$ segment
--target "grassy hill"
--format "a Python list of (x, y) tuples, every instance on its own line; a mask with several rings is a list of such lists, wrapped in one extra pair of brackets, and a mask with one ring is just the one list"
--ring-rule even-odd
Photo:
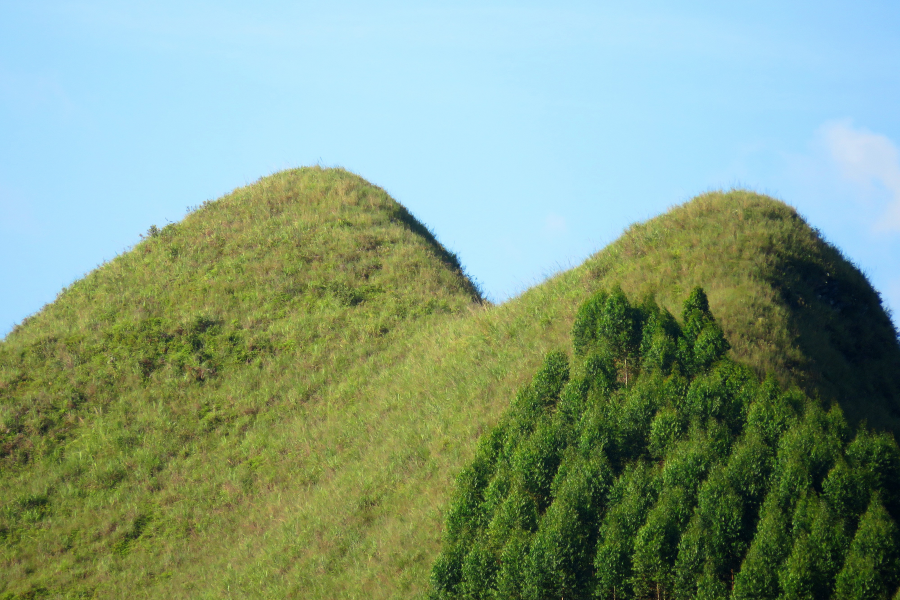
[(381, 190), (342, 170), (310, 169), (282, 172), (203, 206), (180, 223), (149, 232), (145, 241), (62, 292), (56, 301), (18, 327), (0, 345), (0, 589), (8, 597), (124, 597), (137, 589), (150, 597), (416, 597), (426, 591), (455, 474), (472, 458), (478, 437), (492, 427), (549, 350), (566, 347), (577, 308), (596, 290), (618, 284), (633, 298), (651, 294), (674, 314), (692, 287), (702, 285), (737, 359), (843, 407), (848, 418), (895, 431), (900, 420), (900, 349), (890, 321), (866, 278), (785, 204), (749, 192), (711, 193), (625, 232), (623, 237), (585, 262), (498, 306), (487, 305), (451, 255), (413, 217)]

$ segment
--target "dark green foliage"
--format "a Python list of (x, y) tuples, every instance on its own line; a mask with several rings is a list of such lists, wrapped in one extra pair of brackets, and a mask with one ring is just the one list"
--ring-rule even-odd
[(759, 435), (749, 431), (735, 446), (733, 451), (729, 457), (725, 472), (729, 482), (749, 506), (758, 508), (762, 501), (767, 490), (769, 479), (774, 463), (774, 453), (772, 447), (766, 444)]
[(585, 353), (587, 349), (594, 345), (597, 339), (597, 322), (604, 309), (608, 295), (604, 292), (599, 292), (581, 305), (575, 318), (572, 335), (573, 339), (573, 344), (576, 355), (581, 355)]
[(550, 488), (562, 458), (564, 440), (552, 421), (545, 418), (537, 426), (527, 440), (520, 444), (511, 461), (513, 471), (524, 492), (534, 498), (542, 512), (550, 502)]
[(889, 597), (898, 585), (898, 536), (895, 521), (900, 505), (900, 450), (891, 435), (860, 429), (852, 440), (840, 407), (827, 408), (796, 389), (783, 390), (771, 376), (760, 382), (752, 370), (727, 358), (729, 346), (701, 288), (694, 289), (684, 304), (681, 325), (649, 299), (635, 307), (618, 288), (598, 293), (581, 306), (573, 330), (574, 362), (558, 351), (551, 352), (529, 385), (522, 389), (498, 426), (484, 438), (472, 464), (459, 475), (457, 493), (447, 518), (445, 548), (432, 570), (433, 595), (443, 598), (766, 598)]
[(891, 435), (886, 433), (872, 433), (862, 429), (847, 449), (847, 458), (855, 467), (859, 475), (862, 488), (880, 492), (884, 504), (894, 519), (900, 518), (900, 450)]
[(702, 288), (696, 287), (692, 291), (689, 297), (684, 303), (682, 316), (683, 324), (683, 335), (678, 346), (679, 352), (685, 368), (694, 371), (706, 368), (725, 354), (730, 347), (720, 327), (715, 321), (710, 311), (707, 297)]
[(659, 492), (660, 479), (658, 471), (644, 462), (630, 464), (618, 478), (609, 495), (609, 506), (605, 516), (601, 523), (599, 540), (594, 562), (597, 581), (596, 593), (601, 596), (629, 597), (632, 581), (632, 563), (631, 558), (634, 552), (634, 538), (640, 526), (645, 520), (647, 512), (654, 503)]
[(685, 427), (685, 420), (682, 414), (673, 407), (665, 407), (657, 412), (651, 424), (649, 442), (648, 448), (654, 457), (662, 458), (666, 456), (672, 448), (674, 444), (682, 434)]
[(461, 577), (463, 583), (461, 587), (462, 597), (473, 600), (487, 600), (490, 596), (490, 590), (494, 585), (498, 562), (493, 553), (482, 543), (475, 543), (462, 562)]
[(875, 496), (866, 512), (863, 516), (849, 549), (846, 560), (836, 580), (835, 597), (843, 599), (867, 599), (890, 598), (900, 582), (900, 557), (898, 557), (898, 532), (897, 525), (884, 508), (879, 497)]
[(790, 512), (781, 506), (776, 496), (772, 493), (767, 498), (762, 508), (759, 521), (749, 549), (741, 564), (740, 571), (736, 573), (733, 592), (736, 599), (767, 598), (776, 598), (780, 593), (778, 576), (782, 562), (790, 549)]
[(637, 532), (634, 542), (634, 553), (632, 557), (633, 571), (633, 590), (638, 597), (646, 597), (656, 593), (666, 593), (674, 587), (672, 568), (674, 564), (679, 540), (690, 516), (692, 501), (690, 492), (679, 486), (665, 486), (656, 504), (649, 512), (643, 525)]
[(438, 598), (451, 597), (458, 595), (460, 591), (459, 587), (462, 579), (462, 568), (468, 548), (461, 540), (446, 543), (436, 559), (432, 568), (431, 577), (432, 586)]
[(677, 357), (678, 346), (677, 342), (680, 332), (680, 328), (672, 315), (667, 311), (660, 309), (653, 301), (647, 301), (643, 307), (646, 317), (641, 343), (642, 369), (646, 371), (660, 370), (667, 375)]
[(496, 578), (496, 597), (502, 598), (515, 599), (523, 598), (523, 588), (526, 575), (525, 570), (528, 557), (530, 536), (521, 531), (515, 531), (509, 537), (500, 555), (500, 565), (499, 572)]
[(554, 502), (547, 510), (533, 539), (530, 553), (525, 572), (525, 587), (526, 597), (538, 598), (553, 597), (576, 597), (588, 595), (592, 589), (593, 553), (596, 542), (597, 530), (595, 526), (602, 514), (603, 503), (612, 480), (612, 471), (603, 453), (599, 452), (589, 459), (576, 458), (569, 462), (560, 471), (554, 484)]
[(780, 583), (784, 598), (826, 598), (831, 596), (837, 571), (843, 563), (849, 542), (843, 521), (831, 510), (830, 506), (815, 494), (811, 494), (801, 502), (794, 514), (793, 523), (793, 547), (780, 572)]

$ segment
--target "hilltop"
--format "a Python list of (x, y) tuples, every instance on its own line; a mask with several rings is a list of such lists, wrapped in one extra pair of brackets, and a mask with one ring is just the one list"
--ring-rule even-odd
[(730, 356), (826, 402), (840, 402), (848, 419), (895, 431), (900, 421), (900, 350), (889, 318), (867, 279), (785, 203), (744, 191), (707, 194), (630, 230), (588, 260), (501, 305), (491, 306), (435, 237), (387, 194), (346, 171), (310, 168), (276, 174), (203, 206), (180, 223), (149, 231), (146, 240), (63, 291), (56, 301), (15, 329), (0, 346), (1, 561), (6, 595), (55, 594), (119, 597), (136, 587), (160, 597), (236, 596), (373, 597), (415, 596), (426, 590), (454, 477), (472, 457), (478, 437), (490, 429), (551, 349), (566, 348), (578, 307), (596, 291), (618, 284), (631, 298), (653, 294), (660, 306), (678, 314), (681, 300), (700, 284), (731, 346)]

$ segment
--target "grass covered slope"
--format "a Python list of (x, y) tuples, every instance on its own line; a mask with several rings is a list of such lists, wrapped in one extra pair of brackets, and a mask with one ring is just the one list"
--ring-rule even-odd
[[(385, 193), (344, 172), (305, 169), (272, 176), (209, 205), (85, 278), (0, 344), (0, 399), (3, 470), (0, 479), (3, 592), (13, 595), (37, 590), (120, 598), (137, 588), (151, 597), (252, 597), (365, 598), (416, 597), (426, 592), (455, 475), (473, 456), (478, 438), (494, 424), (551, 349), (566, 348), (577, 309), (595, 290), (620, 283), (631, 298), (653, 291), (662, 306), (677, 314), (688, 290), (702, 284), (736, 356), (789, 381), (818, 385), (810, 353), (801, 345), (792, 305), (772, 286), (781, 264), (811, 243), (835, 262), (837, 273), (869, 290), (874, 303), (857, 324), (891, 340), (892, 328), (866, 281), (784, 204), (750, 193), (711, 194), (634, 228), (579, 267), (559, 275), (498, 306), (484, 305), (453, 259)], [(873, 360), (897, 360), (896, 341)], [(887, 394), (872, 406), (888, 406), (898, 398)], [(859, 367), (866, 377), (879, 375), (865, 363)], [(795, 247), (772, 247), (792, 239)]]
[(284, 481), (316, 483), (322, 467), (295, 470), (296, 455), (309, 452), (307, 439), (292, 444), (277, 427), (338, 390), (355, 388), (368, 374), (368, 365), (385, 348), (407, 336), (415, 323), (466, 310), (481, 299), (456, 262), (410, 214), (381, 190), (344, 171), (313, 169), (282, 172), (202, 207), (179, 224), (151, 230), (148, 239), (64, 291), (56, 301), (12, 332), (0, 347), (0, 478), (3, 591), (14, 594), (35, 590), (121, 593), (121, 587), (174, 577), (186, 562), (205, 563), (204, 553), (219, 552), (222, 530), (241, 520), (246, 506)]

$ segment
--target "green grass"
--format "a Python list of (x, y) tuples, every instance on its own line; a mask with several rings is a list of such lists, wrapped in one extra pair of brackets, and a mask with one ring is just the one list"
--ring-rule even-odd
[(746, 191), (708, 194), (625, 232), (622, 238), (575, 269), (562, 273), (503, 304), (490, 306), (435, 237), (381, 190), (344, 171), (309, 168), (276, 174), (200, 208), (182, 222), (164, 228), (75, 284), (0, 342), (0, 573), (0, 596), (97, 597), (265, 597), (352, 598), (417, 597), (426, 591), (455, 474), (471, 459), (477, 438), (494, 424), (549, 349), (566, 348), (576, 309), (595, 290), (618, 282), (631, 297), (654, 292), (660, 304), (675, 312), (689, 289), (702, 284), (738, 359), (842, 404), (849, 418), (896, 428), (900, 357), (894, 330), (867, 280), (784, 204)]

